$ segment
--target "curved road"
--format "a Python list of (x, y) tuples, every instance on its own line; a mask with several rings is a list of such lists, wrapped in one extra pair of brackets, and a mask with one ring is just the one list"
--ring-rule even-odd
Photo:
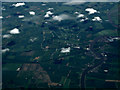
[(85, 90), (85, 78), (87, 73), (93, 69), (99, 66), (100, 65), (102, 65), (105, 59), (106, 59), (104, 55), (103, 57), (100, 53), (96, 53), (93, 47), (97, 41), (102, 40), (103, 43), (107, 38), (109, 36), (102, 36), (104, 37), (99, 37), (94, 40), (90, 45), (90, 47), (91, 53), (95, 56), (93, 57), (97, 57), (100, 58), (99, 62), (96, 64), (90, 67), (89, 67), (83, 71), (82, 76), (81, 74), (81, 79), (80, 84), (81, 82), (81, 88), (84, 90)]

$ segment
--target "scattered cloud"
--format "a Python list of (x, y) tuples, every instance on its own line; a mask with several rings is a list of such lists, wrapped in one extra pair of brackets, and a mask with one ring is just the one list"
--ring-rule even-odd
[(84, 17), (84, 14), (79, 14), (77, 17), (79, 18)]
[(75, 12), (74, 14), (79, 14), (79, 12)]
[(31, 15), (35, 15), (35, 12), (34, 11), (30, 11), (29, 14)]
[(4, 49), (2, 49), (2, 53), (4, 53), (10, 51), (10, 49), (8, 48)]
[(4, 16), (0, 16), (0, 19), (4, 18), (2, 17)]
[(24, 15), (19, 15), (18, 18), (24, 18)]
[(99, 13), (100, 12), (92, 8), (88, 8), (84, 10), (90, 13), (89, 14)]
[(21, 21), (30, 21), (34, 22), (39, 21), (41, 17), (39, 16), (35, 16), (35, 15), (31, 17), (26, 17)]
[(24, 3), (15, 3), (17, 4), (13, 4), (12, 6), (19, 7), (20, 6), (24, 6), (26, 4)]
[(94, 21), (101, 21), (103, 20), (99, 17), (95, 17), (91, 20)]
[(42, 6), (46, 6), (46, 4), (42, 4)]
[(80, 49), (80, 48), (81, 47), (77, 46), (73, 48)]
[(80, 22), (84, 22), (85, 20), (86, 19), (81, 19)]
[(43, 17), (49, 18), (47, 17), (50, 17), (50, 15), (54, 14), (50, 11), (49, 11), (45, 13), (47, 14)]
[(84, 21), (88, 20), (87, 16), (86, 18), (80, 20), (80, 22), (84, 22)]
[(82, 4), (86, 2), (86, 0), (71, 0), (71, 1), (63, 3), (63, 5), (77, 5)]
[(48, 8), (48, 10), (53, 10), (55, 8)]
[(19, 32), (20, 34), (19, 29), (15, 28), (11, 30), (10, 33), (13, 34), (19, 34)]
[(10, 34), (7, 34), (3, 35), (3, 38), (10, 38), (12, 36)]
[(53, 20), (61, 21), (64, 20), (72, 19), (72, 17), (68, 15), (64, 14), (62, 14), (58, 16), (53, 16)]
[(66, 53), (70, 52), (70, 47), (66, 48), (62, 48), (61, 53)]

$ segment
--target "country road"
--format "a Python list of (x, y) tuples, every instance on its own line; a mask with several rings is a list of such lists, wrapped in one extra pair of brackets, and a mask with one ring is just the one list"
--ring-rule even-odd
[(81, 76), (81, 80), (80, 83), (81, 83), (80, 87), (84, 90), (85, 90), (86, 86), (85, 85), (85, 80), (87, 74), (89, 74), (87, 73), (100, 65), (104, 64), (103, 63), (106, 59), (106, 57), (101, 55), (101, 53), (97, 53), (95, 52), (93, 46), (98, 42), (96, 41), (102, 40), (103, 42), (106, 41), (106, 40), (108, 36), (105, 36), (96, 38), (95, 39), (90, 45), (90, 50), (94, 57), (96, 57), (100, 58), (98, 63), (90, 67), (86, 68), (83, 72)]

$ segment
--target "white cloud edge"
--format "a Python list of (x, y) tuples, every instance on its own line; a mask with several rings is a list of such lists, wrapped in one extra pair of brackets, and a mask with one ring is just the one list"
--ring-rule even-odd
[[(0, 2), (70, 2), (72, 0), (3, 0)], [(87, 2), (119, 2), (120, 0), (84, 0)], [(78, 0), (79, 3), (81, 0)]]
[(73, 19), (74, 18), (66, 14), (59, 14), (61, 15), (52, 16), (52, 20), (58, 21), (67, 20)]

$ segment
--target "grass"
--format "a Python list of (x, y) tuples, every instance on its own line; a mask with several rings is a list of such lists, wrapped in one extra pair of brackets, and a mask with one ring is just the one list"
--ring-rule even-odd
[(62, 76), (62, 78), (60, 82), (62, 85), (63, 83), (63, 88), (69, 88), (69, 87), (71, 80), (66, 78), (67, 77)]
[(119, 34), (114, 30), (105, 30), (101, 31), (94, 35), (99, 36), (108, 35), (117, 36)]
[(22, 64), (10, 63), (6, 64), (4, 64), (2, 70), (15, 71), (17, 70), (17, 68), (21, 67)]
[(104, 81), (104, 79), (102, 79), (94, 77), (87, 77), (88, 80), (92, 79), (96, 80), (100, 80)]

